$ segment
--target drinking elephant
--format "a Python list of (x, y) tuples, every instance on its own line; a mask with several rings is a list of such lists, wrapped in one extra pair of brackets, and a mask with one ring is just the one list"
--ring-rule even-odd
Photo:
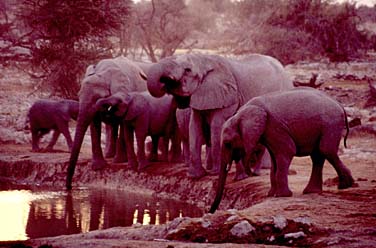
[[(157, 161), (158, 153), (158, 144), (159, 138), (163, 138), (162, 156), (161, 161), (168, 161), (168, 152), (169, 140), (174, 136), (177, 129), (176, 118), (175, 114), (176, 110), (176, 105), (173, 100), (173, 96), (165, 95), (164, 97), (158, 98), (152, 97), (148, 91), (143, 92), (136, 92), (128, 93), (125, 98), (113, 95), (103, 99), (98, 100), (96, 104), (99, 111), (103, 112), (108, 110), (114, 112), (115, 115), (123, 119), (125, 139), (129, 165), (133, 168), (143, 169), (149, 164), (145, 155), (145, 140), (147, 136), (151, 136), (153, 147), (148, 161)], [(137, 147), (137, 158), (134, 149), (134, 133), (136, 137)], [(172, 144), (174, 145), (181, 145), (180, 144)]]
[(146, 77), (141, 68), (132, 61), (122, 56), (111, 59), (103, 59), (98, 64), (88, 67), (81, 85), (79, 96), (79, 111), (76, 130), (71, 154), (69, 162), (66, 185), (67, 189), (70, 189), (75, 168), (85, 133), (90, 124), (92, 147), (92, 165), (93, 169), (100, 169), (106, 166), (106, 160), (104, 159), (100, 143), (101, 129), (101, 115), (97, 110), (96, 103), (99, 99), (106, 98), (110, 96), (116, 96), (121, 98), (126, 97), (127, 93), (131, 92), (144, 91), (147, 89), (146, 84)]
[(192, 107), (191, 120), (189, 126), (189, 132), (190, 160), (188, 172), (188, 176), (192, 178), (200, 178), (206, 175), (206, 170), (202, 167), (201, 156), (201, 146), (204, 135), (204, 127), (209, 125), (210, 133), (210, 140), (213, 163), (213, 168), (210, 173), (219, 174), (220, 162), (220, 133), (223, 123), (236, 112), (236, 110), (251, 98), (273, 91), (279, 91), (293, 88), (292, 81), (279, 61), (271, 57), (255, 54), (251, 55), (240, 61), (215, 55), (193, 54), (186, 54), (177, 56), (168, 57), (161, 60), (149, 69), (147, 85), (149, 90), (153, 96), (159, 97), (166, 93), (173, 95), (178, 104), (179, 108)]
[[(61, 132), (66, 139), (70, 151), (72, 147), (72, 139), (69, 130), (69, 121), (72, 119), (77, 120), (79, 104), (77, 101), (71, 100), (57, 100), (43, 99), (35, 102), (31, 107), (28, 112), (27, 118), (27, 122), (31, 131), (32, 135), (32, 152), (45, 151), (52, 151), (53, 147), (56, 143)], [(50, 130), (54, 130), (53, 136), (47, 147), (44, 149), (39, 149), (39, 141), (41, 137), (49, 132)]]
[(293, 195), (288, 186), (288, 172), (290, 164), (294, 156), (310, 156), (312, 161), (312, 170), (308, 185), (304, 188), (303, 194), (321, 192), (323, 180), (322, 173), (324, 163), (327, 159), (336, 170), (339, 178), (339, 189), (347, 188), (353, 185), (354, 181), (350, 171), (342, 162), (338, 155), (338, 150), (344, 128), (345, 126), (347, 131), (344, 141), (346, 147), (346, 139), (349, 132), (346, 113), (340, 104), (322, 92), (309, 88), (300, 89), (274, 93), (254, 98), (246, 104), (232, 117), (226, 121), (223, 127), (221, 137), (221, 170), (215, 199), (209, 212), (214, 212), (220, 203), (228, 170), (227, 166), (234, 162), (247, 164), (257, 144), (260, 143), (266, 147), (270, 153), (273, 163), (270, 174), (271, 188), (267, 196), (287, 197)]

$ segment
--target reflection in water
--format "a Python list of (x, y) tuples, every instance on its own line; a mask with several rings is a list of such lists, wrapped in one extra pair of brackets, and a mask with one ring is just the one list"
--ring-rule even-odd
[(92, 230), (103, 229), (118, 226), (130, 226), (137, 223), (145, 225), (157, 225), (166, 223), (177, 217), (187, 216), (196, 217), (202, 215), (202, 211), (193, 206), (189, 206), (185, 203), (170, 200), (158, 201), (150, 196), (141, 195), (117, 190), (100, 190), (78, 189), (71, 192), (61, 191), (10, 190), (6, 191), (0, 191), (0, 241), (11, 240), (25, 240), (29, 238), (46, 237), (77, 233), (84, 233)]

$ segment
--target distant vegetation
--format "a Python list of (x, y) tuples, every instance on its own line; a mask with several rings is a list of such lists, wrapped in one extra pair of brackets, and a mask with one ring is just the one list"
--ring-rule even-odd
[(151, 61), (157, 61), (161, 58), (172, 55), (179, 49), (189, 50), (194, 49), (214, 50), (218, 53), (240, 55), (257, 52), (274, 56), (286, 64), (304, 60), (320, 60), (325, 59), (336, 62), (350, 61), (363, 56), (369, 51), (376, 48), (376, 7), (356, 6), (352, 3), (339, 4), (331, 0), (245, 0), (241, 1), (221, 0), (155, 0), (134, 2), (127, 0), (82, 0), (70, 1), (48, 0), (2, 0), (0, 4), (0, 60), (4, 65), (13, 61), (22, 61), (26, 64), (30, 64), (32, 73), (41, 80), (44, 89), (48, 87), (53, 94), (71, 98), (76, 98), (82, 76), (87, 65), (95, 62), (102, 58), (121, 55), (136, 59), (147, 59)]

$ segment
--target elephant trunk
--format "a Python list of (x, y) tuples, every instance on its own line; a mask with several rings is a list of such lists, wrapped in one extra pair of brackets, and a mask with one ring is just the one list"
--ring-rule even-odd
[(164, 73), (162, 64), (156, 64), (149, 68), (147, 79), (147, 87), (149, 92), (155, 97), (161, 97), (166, 93), (165, 86), (166, 85), (162, 84), (160, 80)]
[(232, 162), (231, 155), (231, 151), (227, 151), (229, 150), (225, 148), (222, 148), (221, 161), (220, 173), (219, 176), (218, 185), (215, 198), (213, 202), (209, 211), (209, 213), (214, 213), (218, 207), (222, 198), (223, 193), (227, 175), (228, 171), (227, 165), (228, 166), (229, 165), (230, 166)]
[(72, 147), (71, 152), (69, 163), (67, 171), (66, 186), (67, 190), (71, 190), (72, 188), (72, 180), (80, 151), (86, 131), (93, 118), (93, 114), (86, 115), (80, 111), (78, 118), (75, 134), (75, 135)]

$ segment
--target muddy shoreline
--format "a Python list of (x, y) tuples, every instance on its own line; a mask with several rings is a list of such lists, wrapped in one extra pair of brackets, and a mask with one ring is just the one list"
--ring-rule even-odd
[[(90, 245), (92, 247), (151, 247), (155, 246), (174, 247), (229, 247), (236, 243), (246, 243), (276, 246), (351, 247), (368, 247), (376, 245), (376, 179), (374, 163), (376, 157), (374, 137), (369, 135), (353, 136), (347, 141), (350, 147), (346, 149), (342, 147), (340, 156), (352, 171), (357, 186), (344, 190), (338, 190), (335, 171), (328, 163), (324, 167), (324, 192), (320, 194), (303, 195), (302, 191), (308, 181), (311, 168), (309, 158), (297, 158), (293, 160), (289, 177), (289, 185), (295, 196), (288, 198), (265, 198), (269, 187), (269, 170), (262, 170), (262, 176), (253, 177), (237, 182), (233, 182), (234, 168), (229, 175), (223, 200), (220, 205), (220, 210), (213, 214), (206, 214), (200, 218), (178, 218), (167, 224), (156, 226), (134, 225), (130, 227), (118, 227), (81, 234), (45, 238), (30, 240), (21, 243), (34, 247), (47, 244), (53, 247), (74, 247)], [(173, 198), (195, 204), (206, 212), (214, 198), (216, 179), (214, 175), (195, 181), (186, 178), (186, 169), (184, 164), (169, 164), (157, 163), (147, 168), (145, 172), (139, 173), (127, 169), (126, 164), (112, 164), (110, 159), (108, 168), (99, 172), (92, 171), (90, 167), (90, 153), (85, 152), (81, 155), (75, 174), (73, 186), (102, 187), (135, 191), (167, 198)], [(64, 188), (67, 164), (69, 157), (68, 152), (42, 153), (31, 153), (28, 145), (4, 144), (0, 150), (0, 172), (3, 177), (26, 184), (60, 187)]]

